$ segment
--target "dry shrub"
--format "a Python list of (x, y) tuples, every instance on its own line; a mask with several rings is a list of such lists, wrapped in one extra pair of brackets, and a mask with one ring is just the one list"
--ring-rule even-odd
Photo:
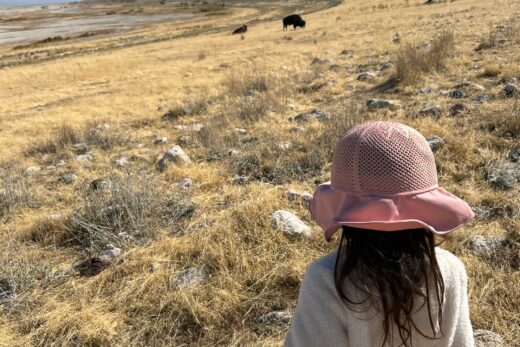
[(492, 29), (490, 29), (489, 33), (485, 36), (481, 38), (481, 42), (480, 43), (475, 50), (475, 51), (479, 51), (493, 48), (497, 46), (499, 40), (499, 36), (496, 30)]
[(87, 247), (99, 248), (108, 243), (121, 244), (117, 233), (124, 232), (132, 238), (141, 239), (152, 238), (159, 228), (167, 227), (173, 232), (182, 232), (182, 220), (194, 212), (196, 205), (191, 202), (179, 192), (162, 192), (159, 181), (144, 175), (126, 175), (120, 178), (115, 176), (111, 178), (110, 192), (85, 191), (81, 197), (81, 207), (72, 215), (72, 224), (60, 242), (66, 244), (77, 244)]
[(10, 169), (1, 169), (0, 174), (0, 220), (8, 218), (15, 209), (25, 206), (28, 207), (37, 207), (38, 201), (35, 196), (31, 193), (30, 184), (26, 177), (17, 173)]
[(443, 69), (448, 58), (452, 55), (455, 48), (455, 39), (453, 31), (444, 31), (432, 40), (428, 47), (423, 48), (414, 43), (402, 45), (398, 51), (396, 62), (396, 79), (401, 82), (410, 83), (414, 82), (420, 79), (423, 74)]
[(497, 133), (499, 137), (513, 138), (517, 139), (520, 138), (520, 99), (517, 98), (509, 102), (505, 102), (499, 105), (499, 108), (491, 111), (484, 109), (475, 115), (475, 119), (479, 119), (478, 123), (481, 128), (491, 132)]
[(174, 106), (167, 111), (162, 117), (163, 120), (175, 120), (181, 117), (186, 116), (194, 116), (199, 115), (207, 111), (209, 102), (206, 96), (201, 93), (196, 95), (191, 93), (189, 93), (187, 97), (179, 104)]
[(499, 65), (494, 63), (486, 63), (484, 67), (482, 72), (479, 75), (479, 77), (494, 77), (498, 76), (501, 72), (501, 69)]

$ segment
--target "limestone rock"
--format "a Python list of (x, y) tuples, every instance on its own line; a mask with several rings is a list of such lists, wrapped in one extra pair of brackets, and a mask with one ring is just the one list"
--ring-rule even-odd
[(491, 256), (498, 253), (508, 247), (508, 240), (503, 237), (487, 237), (480, 235), (472, 235), (464, 242), (465, 246), (477, 256), (482, 257)]
[(451, 116), (455, 116), (460, 114), (468, 110), (468, 106), (466, 104), (462, 103), (456, 103), (451, 106), (449, 110)]
[(94, 179), (90, 184), (90, 188), (95, 191), (108, 191), (110, 190), (112, 186), (112, 182), (110, 180), (102, 179)]
[(435, 104), (437, 105), (433, 105), (422, 108), (419, 112), (420, 115), (426, 116), (430, 116), (439, 117), (441, 114), (443, 110), (443, 108), (439, 105)]
[(169, 163), (180, 164), (192, 164), (191, 160), (181, 147), (176, 145), (171, 148), (167, 150), (157, 164), (158, 171), (164, 171)]
[(431, 136), (427, 137), (426, 138), (426, 139), (432, 151), (435, 151), (442, 147), (444, 144), (444, 140), (440, 137), (436, 135)]
[(451, 90), (448, 94), (449, 97), (458, 99), (466, 97), (465, 96), (465, 92), (459, 89), (453, 89), (455, 90)]
[(65, 184), (70, 185), (74, 184), (76, 182), (77, 178), (78, 177), (74, 174), (72, 173), (64, 173), (66, 174), (62, 174), (59, 178), (59, 181)]
[(156, 139), (154, 139), (153, 143), (154, 145), (158, 145), (165, 144), (167, 141), (167, 137), (163, 137), (165, 136), (161, 137), (157, 137)]
[(34, 165), (36, 166), (31, 166), (27, 167), (24, 171), (25, 175), (31, 175), (41, 171), (42, 170), (40, 166)]
[(184, 178), (184, 179), (177, 183), (177, 187), (183, 190), (187, 190), (193, 187), (193, 180), (189, 178)]
[(4, 278), (0, 278), (0, 305), (8, 304), (9, 302), (13, 301), (16, 297), (16, 295), (13, 287), (8, 279)]
[(302, 113), (299, 114), (294, 117), (294, 120), (298, 122), (307, 122), (311, 120), (315, 120), (324, 121), (328, 120), (332, 117), (328, 113), (322, 110), (318, 109), (314, 109), (309, 111)]
[(305, 204), (309, 204), (312, 200), (314, 196), (310, 193), (306, 192), (299, 192), (292, 190), (288, 190), (287, 192), (287, 196), (289, 200), (289, 201), (296, 202), (301, 202)]
[(513, 189), (516, 183), (520, 182), (520, 163), (510, 162), (499, 167), (491, 166), (487, 168), (487, 180), (489, 184), (498, 189), (504, 190), (508, 190)]
[(368, 108), (368, 109), (372, 110), (379, 109), (383, 109), (387, 108), (392, 109), (399, 107), (400, 105), (392, 101), (379, 99), (369, 99), (366, 104)]
[(94, 276), (98, 274), (113, 264), (122, 251), (120, 249), (108, 243), (99, 254), (97, 257), (93, 257), (83, 262), (76, 266), (76, 270), (78, 271), (81, 276)]
[(93, 158), (93, 156), (91, 154), (87, 153), (85, 154), (77, 155), (76, 158), (77, 161), (82, 162), (87, 162), (92, 160)]
[(114, 167), (122, 169), (128, 167), (129, 163), (128, 158), (126, 157), (122, 157), (114, 161)]
[(283, 231), (287, 235), (295, 236), (296, 235), (311, 236), (311, 231), (310, 227), (305, 224), (300, 218), (293, 213), (288, 211), (280, 210), (276, 210), (271, 216), (271, 221), (274, 226), (275, 227)]
[(176, 275), (174, 281), (178, 289), (184, 289), (196, 286), (202, 284), (206, 279), (208, 275), (206, 269), (199, 267), (191, 267), (182, 271)]
[(508, 160), (511, 162), (516, 163), (520, 163), (520, 148), (515, 148), (511, 150), (508, 155)]
[(374, 79), (376, 76), (376, 74), (372, 72), (363, 72), (357, 76), (357, 80), (360, 81), (368, 81)]
[(518, 94), (519, 94), (519, 90), (518, 86), (515, 85), (510, 83), (505, 86), (504, 87), (502, 91), (506, 97), (513, 97)]

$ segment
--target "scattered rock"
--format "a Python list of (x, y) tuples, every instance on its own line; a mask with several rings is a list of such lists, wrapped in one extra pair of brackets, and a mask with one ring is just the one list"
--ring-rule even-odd
[(94, 179), (90, 184), (90, 188), (95, 191), (108, 191), (110, 190), (112, 186), (112, 182), (110, 180), (102, 179)]
[(193, 187), (193, 180), (189, 178), (184, 178), (184, 179), (177, 183), (177, 187), (183, 190), (187, 190)]
[(428, 94), (432, 92), (434, 90), (430, 87), (423, 87), (418, 90), (418, 93), (423, 94)]
[(312, 60), (311, 65), (321, 64), (319, 65), (330, 63), (333, 61), (331, 59), (325, 58), (316, 57)]
[(476, 329), (473, 334), (474, 336), (475, 347), (505, 347), (503, 339), (500, 335), (492, 331), (488, 330)]
[(401, 42), (401, 36), (399, 32), (397, 32), (392, 39), (393, 43), (398, 44)]
[(392, 63), (388, 62), (384, 64), (383, 64), (380, 69), (382, 71), (383, 71), (393, 68), (394, 65)]
[(0, 305), (3, 305), (7, 304), (12, 301), (16, 298), (16, 293), (15, 295), (14, 289), (9, 280), (5, 278), (0, 278)]
[(176, 286), (180, 289), (184, 289), (202, 284), (206, 279), (208, 275), (204, 268), (196, 267), (191, 267), (182, 271), (176, 275), (174, 281)]
[(387, 108), (392, 109), (399, 107), (400, 105), (392, 101), (379, 99), (369, 99), (366, 104), (368, 108), (368, 109), (372, 110), (379, 109), (383, 109)]
[(167, 150), (157, 164), (158, 171), (164, 171), (169, 163), (180, 164), (191, 164), (191, 160), (181, 147), (176, 145), (171, 148)]
[(357, 80), (360, 81), (368, 81), (374, 79), (376, 76), (376, 74), (372, 72), (363, 72), (357, 76)]
[(460, 99), (465, 97), (465, 92), (459, 89), (454, 89), (456, 90), (451, 90), (448, 94), (449, 97), (454, 98)]
[(193, 144), (193, 137), (188, 135), (183, 135), (179, 137), (178, 142), (181, 144), (185, 145), (189, 145)]
[(424, 116), (432, 116), (436, 117), (440, 116), (443, 110), (441, 106), (436, 104), (437, 105), (433, 105), (422, 108), (418, 113)]
[(229, 149), (227, 154), (229, 154), (227, 155), (231, 157), (238, 156), (241, 152), (239, 150), (233, 149)]
[(318, 109), (314, 109), (307, 112), (301, 113), (295, 116), (293, 119), (298, 122), (306, 122), (314, 119), (316, 120), (323, 121), (330, 120), (331, 116), (326, 112), (322, 110)]
[(456, 103), (451, 106), (449, 110), (451, 116), (455, 116), (460, 114), (468, 110), (468, 106), (466, 104), (462, 103)]
[(465, 81), (463, 82), (458, 84), (453, 87), (455, 89), (460, 89), (465, 88), (470, 89), (474, 91), (484, 91), (486, 88), (478, 84), (471, 82)]
[(508, 160), (511, 162), (516, 163), (520, 163), (520, 148), (515, 148), (511, 150), (508, 155)]
[(102, 131), (110, 129), (110, 125), (106, 123), (100, 123), (90, 130), (94, 133), (101, 132), (103, 132)]
[(122, 157), (114, 161), (114, 166), (121, 169), (124, 168), (128, 167), (129, 163), (128, 158), (126, 157)]
[(480, 95), (475, 98), (475, 101), (478, 103), (485, 103), (489, 101), (491, 99), (489, 95)]
[(25, 175), (31, 175), (41, 171), (42, 170), (40, 166), (28, 166), (24, 171)]
[(431, 136), (427, 137), (426, 138), (426, 139), (432, 151), (435, 151), (442, 147), (444, 144), (444, 140), (440, 137), (436, 135)]
[(197, 124), (185, 125), (176, 125), (175, 128), (179, 130), (193, 132), (199, 132), (203, 129), (204, 125), (200, 123), (195, 123)]
[(255, 321), (256, 324), (270, 324), (285, 325), (289, 324), (293, 314), (289, 311), (286, 310), (282, 311), (274, 311), (256, 318)]
[(77, 143), (72, 145), (72, 149), (78, 154), (85, 154), (87, 151), (88, 153), (88, 147), (86, 143)]
[(311, 235), (311, 231), (310, 227), (305, 224), (301, 219), (291, 212), (282, 210), (276, 210), (271, 216), (271, 222), (277, 229), (281, 229), (286, 235), (298, 235), (309, 236)]
[(237, 176), (232, 179), (231, 182), (236, 185), (244, 185), (248, 183), (249, 182), (249, 178), (244, 176)]
[(513, 97), (519, 93), (519, 88), (515, 85), (510, 83), (505, 86), (502, 91), (506, 97)]
[(512, 189), (516, 183), (520, 181), (520, 163), (510, 163), (505, 164), (500, 167), (491, 166), (487, 168), (487, 180), (490, 185), (498, 189), (504, 190), (508, 190)]
[(306, 192), (299, 192), (292, 190), (288, 190), (287, 192), (287, 196), (289, 200), (289, 201), (296, 202), (301, 202), (305, 204), (309, 204), (312, 200), (314, 196), (310, 193)]
[(156, 137), (158, 138), (154, 139), (153, 143), (154, 145), (158, 145), (165, 144), (167, 141), (167, 137)]
[(120, 255), (121, 251), (120, 249), (108, 243), (103, 249), (98, 256), (89, 259), (81, 263), (75, 267), (81, 276), (94, 276), (98, 274), (107, 268), (111, 265), (114, 264), (116, 259)]
[(484, 257), (493, 255), (503, 250), (508, 247), (508, 242), (506, 238), (502, 237), (487, 237), (480, 235), (472, 235), (464, 242), (465, 246), (476, 255), (480, 257)]
[(64, 173), (66, 174), (62, 174), (59, 178), (59, 181), (65, 184), (70, 185), (74, 184), (76, 181), (78, 177), (75, 174), (71, 173)]
[(247, 134), (247, 130), (245, 129), (239, 128), (235, 128), (234, 130), (236, 134), (240, 135), (244, 135)]
[(290, 142), (282, 142), (277, 144), (278, 149), (282, 150), (283, 151), (291, 149), (293, 146), (294, 145)]
[(500, 208), (496, 207), (482, 206), (474, 206), (476, 207), (472, 207), (473, 213), (474, 212), (477, 219), (482, 220), (489, 220), (497, 217), (501, 217), (502, 216), (502, 212)]
[(82, 162), (87, 162), (92, 160), (93, 158), (94, 157), (90, 154), (86, 153), (86, 154), (77, 155), (76, 158), (77, 161)]

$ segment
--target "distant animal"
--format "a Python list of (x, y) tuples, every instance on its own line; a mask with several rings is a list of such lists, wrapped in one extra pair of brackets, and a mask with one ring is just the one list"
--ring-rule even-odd
[(286, 30), (288, 26), (292, 25), (295, 31), (297, 27), (305, 28), (306, 23), (302, 18), (300, 15), (294, 14), (283, 18), (283, 27), (284, 31)]
[(247, 25), (242, 25), (242, 26), (233, 31), (232, 35), (238, 34), (242, 34), (247, 32), (248, 28)]

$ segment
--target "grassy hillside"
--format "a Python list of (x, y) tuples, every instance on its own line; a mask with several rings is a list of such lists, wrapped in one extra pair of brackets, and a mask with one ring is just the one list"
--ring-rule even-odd
[[(438, 135), (444, 142), (435, 151), (440, 183), (476, 208), (479, 217), (442, 244), (461, 258), (468, 270), (472, 322), (475, 328), (497, 331), (510, 346), (519, 346), (520, 334), (519, 260), (520, 206), (517, 163), (513, 151), (520, 147), (520, 94), (503, 90), (508, 83), (520, 84), (520, 9), (514, 1), (461, 0), (425, 5), (420, 0), (352, 1), (305, 16), (307, 28), (282, 32), (282, 21), (257, 21), (281, 15), (277, 7), (262, 11), (245, 8), (235, 9), (223, 17), (157, 25), (135, 33), (86, 41), (61, 42), (22, 51), (27, 56), (53, 51), (52, 59), (20, 64), (13, 62), (0, 70), (0, 245), (0, 346), (280, 346), (288, 326), (286, 317), (266, 321), (259, 318), (273, 311), (293, 311), (304, 270), (312, 260), (334, 249), (336, 242), (326, 244), (317, 225), (313, 223), (302, 198), (289, 198), (288, 190), (313, 192), (316, 184), (329, 179), (331, 151), (337, 140), (351, 127), (366, 120), (395, 120), (415, 127), (426, 136)], [(280, 209), (292, 211), (313, 229), (310, 237), (287, 236), (271, 224), (270, 215)], [(158, 166), (158, 160), (172, 145), (180, 145), (192, 161)], [(330, 120), (297, 120), (294, 116), (317, 108), (330, 114)], [(489, 182), (487, 171), (508, 168), (513, 178), (504, 189), (504, 178)], [(497, 245), (481, 253), (467, 241), (477, 234)], [(390, 100), (395, 106), (373, 110), (366, 106), (369, 99)], [(249, 22), (248, 34), (231, 36), (229, 28)], [(122, 250), (113, 261), (109, 250), (97, 258), (108, 243)], [(139, 45), (117, 44), (136, 37), (143, 40)], [(439, 111), (421, 112), (425, 106), (440, 105)], [(193, 35), (175, 35), (190, 29)], [(3, 58), (13, 52), (4, 47)], [(459, 102), (461, 112), (450, 109)]]

